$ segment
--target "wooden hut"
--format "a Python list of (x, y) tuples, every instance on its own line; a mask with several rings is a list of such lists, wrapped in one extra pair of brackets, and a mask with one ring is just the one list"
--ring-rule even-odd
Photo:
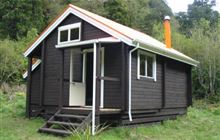
[(91, 124), (92, 132), (95, 135), (95, 127), (100, 124), (105, 123), (109, 123), (115, 126), (141, 124), (160, 121), (174, 118), (178, 115), (185, 114), (188, 106), (192, 104), (191, 81), (191, 72), (192, 66), (196, 66), (198, 62), (171, 47), (169, 18), (165, 19), (164, 23), (166, 30), (166, 45), (151, 37), (141, 32), (115, 22), (70, 4), (39, 36), (29, 48), (25, 51), (24, 56), (28, 58), (28, 70), (24, 75), (27, 80), (27, 101), (26, 112), (28, 117), (41, 116), (48, 119), (47, 123), (38, 131), (67, 135), (71, 132), (65, 129), (54, 129), (52, 126), (56, 124), (67, 127), (71, 126), (77, 129), (84, 128), (86, 124)]

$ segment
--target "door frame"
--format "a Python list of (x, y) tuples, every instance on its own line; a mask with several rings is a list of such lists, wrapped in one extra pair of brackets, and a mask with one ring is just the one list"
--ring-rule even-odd
[[(89, 49), (84, 49), (82, 50), (83, 58), (82, 56), (83, 60), (82, 76), (82, 83), (86, 84), (86, 63), (87, 57), (86, 57), (87, 55), (85, 54), (89, 53), (94, 52), (93, 49), (94, 48), (87, 48)], [(100, 108), (104, 108), (104, 80), (101, 80), (100, 96)], [(103, 46), (101, 49), (101, 77), (104, 77), (104, 66), (105, 54), (105, 50)], [(70, 85), (72, 81), (72, 77), (73, 69), (72, 71), (73, 66), (71, 65), (73, 65), (72, 60), (73, 52), (72, 54), (73, 49), (71, 49), (70, 52)], [(70, 92), (72, 91), (69, 91), (69, 97), (71, 93)], [(85, 106), (88, 107), (92, 107), (90, 106)], [(85, 94), (86, 97), (86, 92)], [(86, 91), (86, 89), (84, 90)]]

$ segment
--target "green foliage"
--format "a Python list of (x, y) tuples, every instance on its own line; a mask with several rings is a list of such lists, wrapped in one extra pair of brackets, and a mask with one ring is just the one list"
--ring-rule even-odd
[(173, 32), (173, 46), (182, 52), (186, 54), (199, 61), (200, 63), (198, 67), (194, 69), (193, 70), (193, 93), (196, 98), (204, 98), (210, 101), (211, 102), (215, 102), (219, 101), (220, 93), (220, 59), (219, 60), (220, 53), (219, 48), (220, 50), (220, 45), (219, 47), (220, 41), (220, 30), (219, 26), (214, 29), (210, 27), (210, 22), (204, 19), (202, 19), (196, 24), (194, 24), (195, 27), (191, 29), (191, 36), (190, 38), (177, 32)]
[[(42, 17), (44, 17), (44, 23), (46, 23), (45, 25), (52, 21), (64, 8), (66, 6), (67, 2), (65, 2), (65, 0), (41, 0), (42, 1), (42, 5), (43, 13)], [(43, 29), (46, 26), (42, 26)], [(37, 30), (40, 31), (42, 30)]]
[(220, 89), (220, 86), (215, 86), (220, 84), (219, 74), (220, 70), (220, 62), (219, 58), (220, 54), (219, 47), (220, 41), (220, 28), (215, 28), (215, 30), (210, 29), (209, 26), (209, 22), (205, 20), (201, 20), (196, 29), (193, 30), (192, 37), (191, 39), (194, 41), (197, 49), (197, 52), (194, 52), (194, 57), (198, 59), (200, 62), (200, 64), (197, 70), (196, 74), (198, 79), (196, 80), (195, 78), (195, 82), (198, 82), (199, 84), (197, 87), (195, 84), (195, 93), (199, 95), (203, 92), (208, 97), (216, 95)]
[(78, 131), (74, 129), (76, 128), (73, 129), (72, 134), (69, 138), (69, 140), (91, 140), (92, 136), (91, 131), (91, 127), (89, 126), (88, 125), (84, 131)]
[(22, 82), (23, 80), (22, 75), (24, 72), (26, 68), (26, 63), (27, 63), (22, 54), (27, 45), (29, 45), (32, 40), (36, 37), (36, 29), (33, 29), (29, 31), (26, 38), (19, 39), (21, 40), (19, 41), (13, 41), (8, 39), (0, 40), (0, 66), (1, 64), (0, 71), (0, 88), (4, 82), (5, 83), (12, 85), (13, 84), (18, 84)]
[(212, 7), (215, 6), (215, 0), (194, 0), (193, 4), (189, 5), (188, 8), (188, 12), (187, 12), (189, 16), (189, 18), (193, 23), (194, 21), (198, 22), (203, 18), (209, 21), (210, 21), (210, 25), (217, 25), (218, 21), (218, 14), (219, 16), (218, 12), (213, 10)]
[(136, 1), (130, 0), (124, 1), (126, 0), (108, 0), (105, 4), (105, 8), (107, 12), (107, 17), (115, 21), (120, 23), (131, 27), (146, 33), (146, 34), (153, 35), (155, 34), (154, 28), (158, 28), (154, 26), (156, 25), (161, 25), (164, 17), (165, 15), (169, 15), (172, 16), (172, 13), (170, 8), (161, 0), (142, 0)]
[(181, 33), (176, 30), (173, 32), (173, 46), (178, 49), (182, 52), (186, 54), (199, 61), (200, 65), (195, 69), (193, 69), (193, 93), (196, 98), (204, 98), (212, 102), (216, 102), (220, 100), (220, 50), (219, 52), (220, 46), (220, 31), (219, 16), (218, 12), (215, 11), (211, 8), (215, 5), (215, 1), (205, 0), (206, 1), (200, 0), (194, 0), (194, 3), (188, 7), (188, 13), (179, 13), (176, 17), (178, 21), (180, 26), (175, 29), (180, 29)]
[(17, 54), (17, 51), (20, 51), (15, 48), (16, 44), (17, 46), (16, 42), (11, 41), (6, 39), (7, 40), (0, 41), (0, 60), (1, 58), (0, 65), (1, 65), (0, 70), (0, 86), (5, 82), (11, 84), (21, 82), (19, 81), (21, 78), (21, 74), (24, 67), (23, 66), (23, 61), (24, 61), (22, 56)]
[(90, 11), (99, 15), (106, 16), (107, 16), (107, 13), (104, 7), (104, 1), (102, 0), (69, 0), (69, 3), (71, 3), (84, 9), (86, 9)]
[(2, 0), (0, 4), (0, 37), (3, 38), (7, 38), (8, 36), (12, 39), (18, 39), (18, 37), (21, 37), (26, 36), (27, 33), (30, 28), (35, 28), (39, 30), (40, 31), (45, 24), (44, 19), (42, 3), (42, 1), (36, 0)]
[(45, 135), (38, 133), (37, 134), (37, 129), (41, 127), (44, 123), (44, 120), (39, 118), (31, 119), (31, 120), (25, 117), (25, 94), (23, 93), (13, 93), (16, 95), (12, 98), (11, 98), (6, 94), (2, 94), (0, 91), (0, 139), (3, 140), (34, 140), (60, 140), (61, 138), (53, 136)]
[[(168, 15), (171, 16), (173, 15), (170, 8), (163, 2), (165, 1), (159, 0), (150, 0), (148, 4), (149, 6), (149, 12), (145, 17), (144, 21), (143, 22), (145, 26), (144, 31), (150, 35), (154, 35), (151, 33), (155, 32), (153, 30), (154, 25), (159, 23), (160, 25), (163, 22), (164, 16)], [(163, 35), (163, 32), (162, 33)]]
[(193, 24), (197, 24), (199, 23), (201, 19), (205, 19), (205, 20), (209, 21), (210, 27), (211, 28), (215, 29), (218, 25), (219, 13), (211, 8), (214, 6), (215, 6), (215, 0), (194, 0), (193, 4), (190, 5), (189, 4), (187, 13), (183, 12), (178, 13), (176, 17), (179, 22), (180, 26), (180, 28), (179, 28), (181, 32), (188, 36), (191, 36), (191, 32), (192, 33), (190, 29), (191, 29), (196, 26)]
[(124, 0), (110, 0), (106, 1), (104, 5), (105, 5), (105, 8), (107, 12), (107, 18), (111, 19), (122, 24), (127, 25), (128, 25), (128, 6), (126, 1)]

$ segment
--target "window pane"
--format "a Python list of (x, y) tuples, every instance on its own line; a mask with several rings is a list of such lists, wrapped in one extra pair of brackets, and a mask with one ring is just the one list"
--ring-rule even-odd
[(71, 35), (70, 40), (75, 40), (79, 39), (79, 28), (73, 28), (75, 29), (71, 29)]
[(83, 56), (81, 52), (81, 49), (74, 49), (72, 53), (73, 53), (72, 62), (72, 66), (73, 70), (71, 71), (73, 71), (72, 76), (73, 82), (82, 82), (83, 78), (82, 80), (82, 76), (83, 72), (82, 74), (83, 66)]
[(153, 57), (149, 57), (148, 55), (147, 60), (147, 76), (149, 77), (153, 77)]
[(146, 72), (145, 65), (145, 56), (141, 54), (140, 55), (140, 75), (145, 76), (146, 75), (145, 72)]
[(60, 31), (60, 42), (63, 42), (68, 41), (68, 30), (63, 30), (65, 31)]

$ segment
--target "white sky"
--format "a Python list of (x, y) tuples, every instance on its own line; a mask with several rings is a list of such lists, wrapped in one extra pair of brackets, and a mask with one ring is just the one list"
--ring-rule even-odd
[[(192, 4), (194, 0), (166, 0), (168, 4), (171, 8), (174, 13), (181, 12), (179, 11), (183, 12), (186, 12), (188, 7), (188, 4)], [(216, 0), (216, 4), (217, 4), (215, 8), (214, 9), (220, 12), (220, 0)]]

